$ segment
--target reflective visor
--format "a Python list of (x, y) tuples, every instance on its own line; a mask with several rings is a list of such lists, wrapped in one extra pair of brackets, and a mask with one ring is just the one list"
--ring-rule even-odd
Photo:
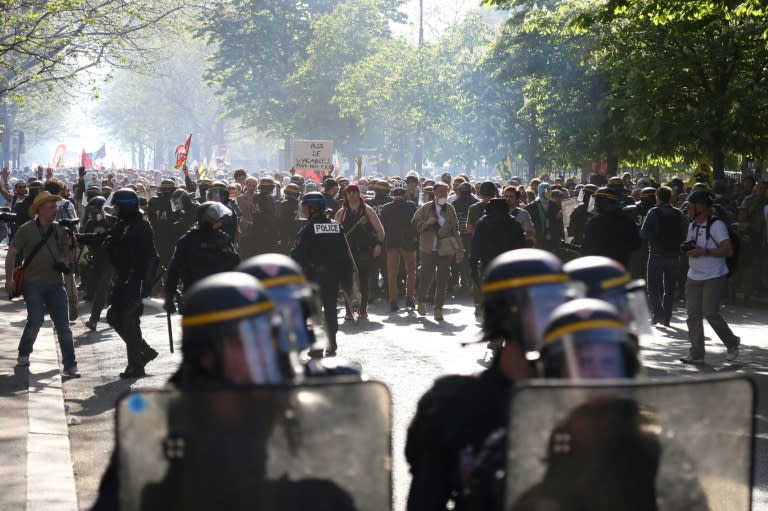
[(302, 285), (283, 285), (267, 289), (273, 301), (277, 315), (281, 318), (282, 326), (287, 343), (284, 348), (291, 352), (298, 353), (313, 348), (323, 349), (327, 346), (328, 340), (320, 304), (319, 290), (316, 286), (309, 284)]
[(273, 329), (270, 315), (261, 315), (245, 318), (239, 322), (238, 329), (240, 336), (239, 340), (225, 340), (222, 350), (222, 364), (227, 378), (238, 384), (273, 384), (284, 383), (292, 381), (292, 376), (282, 362), (276, 340), (273, 335)]
[(597, 328), (564, 334), (552, 342), (556, 345), (551, 356), (563, 356), (561, 367), (562, 373), (559, 377), (571, 379), (595, 379), (626, 378), (630, 376), (626, 373), (629, 366), (627, 359), (627, 352), (622, 345), (628, 342), (628, 335), (623, 330), (612, 328)]
[(523, 291), (526, 295), (525, 304), (521, 312), (524, 332), (523, 346), (526, 352), (538, 352), (542, 345), (542, 341), (548, 318), (554, 309), (572, 299), (581, 297), (583, 288), (579, 283), (569, 282), (561, 282), (527, 287)]

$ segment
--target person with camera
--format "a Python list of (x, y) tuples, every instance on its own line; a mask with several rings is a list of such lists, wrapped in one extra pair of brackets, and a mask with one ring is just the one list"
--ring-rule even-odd
[(732, 362), (738, 357), (740, 340), (732, 331), (720, 313), (721, 300), (727, 284), (728, 267), (725, 259), (733, 254), (733, 247), (725, 222), (712, 215), (713, 199), (708, 192), (703, 190), (691, 193), (688, 198), (687, 212), (692, 221), (688, 229), (686, 240), (682, 246), (682, 251), (689, 257), (689, 266), (686, 285), (688, 335), (691, 345), (688, 357), (680, 358), (683, 363), (704, 364), (705, 346), (703, 321), (705, 317), (727, 349), (726, 361)]
[(71, 270), (68, 264), (70, 260), (71, 238), (60, 224), (55, 221), (60, 197), (42, 190), (36, 196), (28, 212), (33, 219), (20, 226), (14, 236), (7, 254), (5, 263), (6, 281), (6, 290), (9, 296), (13, 296), (17, 282), (14, 281), (14, 268), (17, 255), (23, 256), (23, 286), (22, 291), (27, 309), (27, 320), (18, 348), (17, 366), (29, 366), (34, 343), (44, 320), (44, 313), (48, 312), (54, 324), (62, 355), (65, 376), (75, 378), (80, 376), (77, 366), (72, 334), (69, 324), (69, 317), (67, 293), (64, 286), (63, 274), (68, 274)]

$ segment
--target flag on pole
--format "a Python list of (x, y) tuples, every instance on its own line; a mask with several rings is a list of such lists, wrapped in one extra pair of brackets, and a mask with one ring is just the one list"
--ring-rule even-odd
[(85, 149), (82, 150), (81, 162), (81, 166), (87, 169), (89, 168), (93, 168), (93, 163), (91, 159), (90, 154), (85, 151)]
[(185, 143), (176, 147), (175, 154), (176, 162), (174, 168), (178, 170), (186, 163), (191, 142), (192, 134), (190, 133), (186, 139)]
[(63, 158), (67, 148), (66, 144), (59, 144), (56, 148), (49, 166), (53, 168), (61, 168), (64, 164), (64, 160)]
[(89, 156), (92, 162), (93, 161), (99, 160), (105, 158), (106, 154), (105, 145), (104, 143), (97, 151), (93, 153), (89, 153)]

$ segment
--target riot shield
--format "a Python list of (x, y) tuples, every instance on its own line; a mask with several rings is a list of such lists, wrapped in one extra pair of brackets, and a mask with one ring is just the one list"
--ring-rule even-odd
[(512, 397), (507, 441), (505, 507), (507, 511), (540, 510), (579, 510), (602, 511), (747, 510), (751, 509), (754, 395), (753, 381), (745, 377), (727, 377), (655, 381), (567, 382), (538, 382), (520, 388)]
[(161, 390), (129, 393), (118, 402), (116, 417), (120, 509), (124, 511), (169, 509), (200, 510), (391, 510), (391, 403), (388, 389), (381, 383), (340, 380), (331, 382), (296, 386), (262, 386), (239, 389), (195, 391)]
[(568, 227), (570, 223), (570, 219), (571, 215), (574, 210), (580, 203), (577, 198), (569, 198), (563, 200), (561, 205), (562, 209), (563, 223), (564, 228), (563, 239), (567, 242), (573, 242), (572, 237), (568, 233)]

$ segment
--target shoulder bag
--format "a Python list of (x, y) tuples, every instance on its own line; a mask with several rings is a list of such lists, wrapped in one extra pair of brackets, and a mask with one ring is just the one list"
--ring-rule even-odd
[(9, 295), (9, 299), (17, 298), (23, 294), (24, 280), (24, 270), (42, 247), (47, 241), (53, 232), (54, 229), (52, 225), (51, 227), (43, 237), (41, 241), (36, 245), (28, 257), (24, 258), (23, 263), (19, 266), (14, 267), (12, 274), (13, 278), (13, 286)]

